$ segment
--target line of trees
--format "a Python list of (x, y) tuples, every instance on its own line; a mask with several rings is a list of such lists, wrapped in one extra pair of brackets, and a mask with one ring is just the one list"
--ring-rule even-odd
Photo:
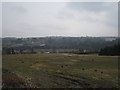
[(113, 56), (118, 55), (119, 57), (120, 53), (120, 44), (112, 46), (107, 46), (103, 48), (100, 50), (99, 55), (108, 55)]
[(13, 48), (3, 48), (2, 53), (5, 54), (15, 54), (15, 52)]
[(3, 48), (2, 50), (2, 54), (23, 54), (27, 53), (27, 54), (31, 53), (32, 54), (36, 53), (36, 51), (35, 53), (33, 48), (28, 49), (30, 50), (28, 51), (24, 51), (23, 49), (19, 49), (9, 48)]

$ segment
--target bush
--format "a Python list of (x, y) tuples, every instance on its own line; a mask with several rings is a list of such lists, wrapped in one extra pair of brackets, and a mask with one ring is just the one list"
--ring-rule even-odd
[(110, 56), (120, 55), (120, 45), (116, 45), (112, 46), (108, 46), (104, 48), (101, 49), (99, 53), (99, 55), (112, 55)]

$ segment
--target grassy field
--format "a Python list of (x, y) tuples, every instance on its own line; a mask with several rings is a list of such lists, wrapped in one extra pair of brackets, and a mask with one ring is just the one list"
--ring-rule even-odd
[[(5, 79), (10, 76), (7, 75), (9, 74), (5, 75), (6, 73), (7, 72), (12, 72), (11, 76), (17, 76), (17, 78), (21, 79), (22, 82), (24, 82), (22, 86), (27, 87), (49, 88), (90, 88), (88, 87), (97, 88), (107, 88), (118, 87), (118, 57), (116, 56), (108, 56), (88, 55), (84, 55), (66, 54), (20, 54), (16, 55), (3, 55), (2, 60), (3, 70), (3, 72), (5, 68), (6, 72), (3, 73), (4, 74), (3, 83), (3, 87), (7, 87), (6, 81), (7, 82), (14, 83), (14, 84), (13, 86), (8, 85), (8, 87), (14, 87), (18, 87), (18, 85), (15, 86), (16, 81), (17, 83), (17, 80), (13, 78), (11, 80)], [(18, 80), (19, 83), (21, 81), (19, 80)], [(12, 74), (16, 74), (14, 75), (12, 75)]]

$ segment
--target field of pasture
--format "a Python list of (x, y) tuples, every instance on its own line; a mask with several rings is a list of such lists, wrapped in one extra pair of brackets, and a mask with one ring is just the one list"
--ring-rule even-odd
[(116, 56), (107, 56), (89, 55), (85, 55), (69, 54), (63, 53), (59, 54), (55, 53), (56, 54), (22, 54), (8, 55), (4, 55), (2, 56), (3, 78), (3, 88), (10, 87), (20, 87), (18, 88), (25, 87), (30, 87), (35, 88), (33, 87), (40, 88), (90, 88), (113, 88), (118, 87), (118, 57)]

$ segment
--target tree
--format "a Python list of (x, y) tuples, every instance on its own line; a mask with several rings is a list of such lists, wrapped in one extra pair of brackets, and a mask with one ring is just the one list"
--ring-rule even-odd
[(99, 53), (99, 55), (110, 55), (114, 56), (115, 55), (120, 55), (120, 45), (116, 45), (112, 46), (107, 46), (101, 49)]
[(11, 54), (15, 54), (15, 52), (13, 48), (11, 50)]

